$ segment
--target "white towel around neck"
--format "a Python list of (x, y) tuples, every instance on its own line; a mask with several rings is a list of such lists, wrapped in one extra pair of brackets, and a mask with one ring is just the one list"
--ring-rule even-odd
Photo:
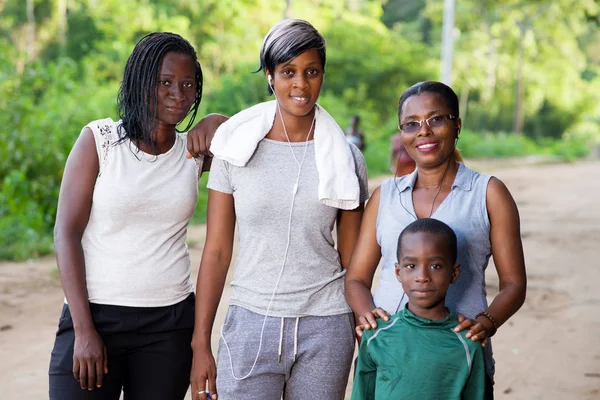
[[(314, 134), (314, 143), (316, 164), (319, 180), (318, 191), (319, 201), (326, 205), (345, 210), (351, 210), (359, 207), (360, 195), (360, 189), (352, 151), (343, 131), (332, 117), (321, 107), (316, 104), (316, 116)], [(261, 103), (237, 113), (219, 127), (211, 143), (210, 150), (215, 157), (225, 160), (235, 166), (244, 167), (255, 151), (259, 142), (267, 135), (273, 125), (277, 106), (275, 100)]]

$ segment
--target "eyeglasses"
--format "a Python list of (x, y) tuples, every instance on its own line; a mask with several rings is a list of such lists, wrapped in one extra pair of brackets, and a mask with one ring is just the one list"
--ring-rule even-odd
[(456, 117), (452, 115), (437, 115), (424, 120), (413, 121), (402, 124), (399, 125), (399, 129), (406, 133), (410, 134), (414, 134), (420, 131), (421, 127), (424, 122), (431, 128), (433, 129), (441, 127), (445, 125), (447, 121), (456, 119)]

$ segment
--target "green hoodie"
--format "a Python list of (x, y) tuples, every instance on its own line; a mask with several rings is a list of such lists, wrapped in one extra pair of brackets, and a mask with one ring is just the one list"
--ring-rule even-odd
[(443, 320), (430, 320), (418, 317), (406, 308), (390, 317), (389, 321), (378, 320), (378, 328), (374, 330), (366, 330), (361, 341), (353, 385), (352, 400), (418, 400), (451, 400), (468, 399), (479, 400), (484, 399), (485, 385), (485, 371), (483, 351), (481, 344), (465, 337), (467, 330), (457, 333), (452, 330), (458, 324), (456, 315), (452, 313)]

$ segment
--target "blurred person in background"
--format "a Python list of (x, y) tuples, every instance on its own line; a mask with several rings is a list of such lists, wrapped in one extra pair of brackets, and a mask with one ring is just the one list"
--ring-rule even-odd
[(366, 146), (364, 134), (360, 128), (359, 129), (360, 117), (357, 115), (353, 115), (350, 119), (350, 125), (344, 132), (349, 143), (351, 143), (356, 146), (359, 150), (364, 151)]
[(413, 172), (416, 166), (415, 163), (405, 150), (403, 143), (402, 145), (401, 135), (398, 133), (393, 135), (391, 139), (390, 152), (390, 171), (399, 177)]

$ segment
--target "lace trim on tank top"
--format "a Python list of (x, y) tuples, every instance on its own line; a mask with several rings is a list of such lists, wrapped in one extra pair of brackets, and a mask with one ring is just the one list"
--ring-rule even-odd
[[(101, 136), (101, 153), (99, 171), (98, 177), (101, 176), (107, 162), (110, 148), (114, 146), (115, 142), (116, 141), (111, 138), (116, 137), (116, 131), (117, 123), (111, 123), (113, 124), (105, 123), (101, 123), (97, 125), (98, 131)], [(203, 166), (204, 161), (204, 157), (198, 157), (194, 159), (196, 166), (196, 179), (199, 183), (201, 177), (201, 173)], [(182, 135), (187, 136), (187, 132)]]

